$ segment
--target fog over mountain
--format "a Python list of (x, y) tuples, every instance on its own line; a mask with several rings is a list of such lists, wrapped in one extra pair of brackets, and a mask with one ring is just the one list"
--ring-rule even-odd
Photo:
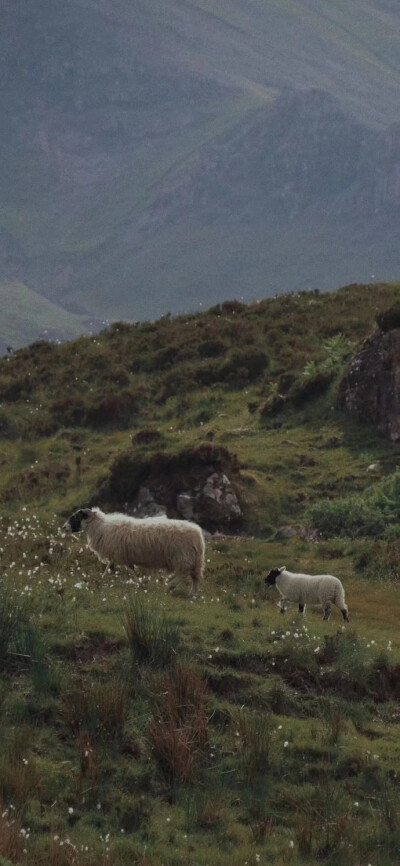
[(167, 312), (191, 311), (234, 296), (246, 300), (310, 288), (331, 289), (343, 283), (398, 279), (400, 272), (400, 7), (391, 0), (171, 0), (3, 0), (0, 16), (0, 59), (2, 132), (0, 158), (0, 300), (4, 312), (0, 325), (0, 347), (22, 344), (43, 333), (64, 339), (108, 320), (155, 318)]

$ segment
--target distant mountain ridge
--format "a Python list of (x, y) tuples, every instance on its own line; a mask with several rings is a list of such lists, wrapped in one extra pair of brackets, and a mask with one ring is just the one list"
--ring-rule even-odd
[[(171, 0), (167, 11), (161, 0), (37, 0), (3, 1), (0, 37), (1, 112), (4, 119), (0, 156), (0, 283), (21, 283), (75, 316), (74, 327), (86, 329), (85, 319), (155, 318), (164, 312), (196, 309), (233, 296), (249, 299), (312, 287), (331, 289), (350, 281), (396, 280), (400, 271), (399, 218), (400, 150), (400, 8), (388, 0), (329, 0), (295, 0), (291, 2), (227, 0)], [(61, 320), (57, 336), (72, 336)], [(6, 342), (5, 324), (0, 324), (0, 341)]]

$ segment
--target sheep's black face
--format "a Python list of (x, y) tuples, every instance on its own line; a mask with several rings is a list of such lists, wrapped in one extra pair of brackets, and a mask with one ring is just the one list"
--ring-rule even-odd
[(268, 574), (265, 579), (265, 585), (269, 587), (275, 585), (277, 577), (278, 577), (281, 571), (281, 569), (277, 568), (272, 568)]
[(91, 513), (90, 509), (80, 509), (74, 513), (66, 522), (63, 527), (66, 530), (73, 533), (81, 531), (84, 527), (83, 525)]

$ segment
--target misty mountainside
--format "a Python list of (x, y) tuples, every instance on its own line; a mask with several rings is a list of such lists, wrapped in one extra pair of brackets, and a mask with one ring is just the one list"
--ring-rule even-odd
[[(394, 280), (399, 274), (399, 143), (400, 11), (392, 0), (355, 0), (350, 5), (341, 0), (266, 0), (223, 0), (217, 6), (208, 0), (131, 2), (127, 0), (3, 1), (0, 39), (1, 112), (4, 120), (0, 154), (0, 284), (12, 322), (14, 347), (45, 333), (42, 316), (28, 299), (40, 295), (52, 303), (49, 333), (62, 339), (89, 329), (92, 321), (153, 318), (168, 311), (194, 310), (231, 297), (249, 299), (310, 288), (330, 289), (350, 281)], [(23, 286), (27, 308), (22, 314), (13, 300), (9, 285)], [(1, 350), (11, 341), (5, 318), (0, 325)], [(26, 336), (23, 317), (31, 313), (33, 332)], [(52, 315), (62, 307), (58, 322)]]

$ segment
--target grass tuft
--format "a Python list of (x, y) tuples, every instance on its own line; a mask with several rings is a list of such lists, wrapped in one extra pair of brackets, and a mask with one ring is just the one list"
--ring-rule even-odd
[(169, 785), (193, 782), (196, 778), (208, 739), (207, 686), (192, 669), (179, 668), (172, 674), (162, 674), (155, 680), (153, 698), (155, 705), (154, 720), (149, 727), (149, 739), (155, 759), (165, 780)]
[(125, 614), (124, 625), (133, 661), (136, 666), (150, 666), (158, 669), (176, 666), (181, 646), (181, 639), (180, 630), (177, 624), (158, 610), (154, 605), (147, 601), (143, 601), (139, 596), (132, 596)]

